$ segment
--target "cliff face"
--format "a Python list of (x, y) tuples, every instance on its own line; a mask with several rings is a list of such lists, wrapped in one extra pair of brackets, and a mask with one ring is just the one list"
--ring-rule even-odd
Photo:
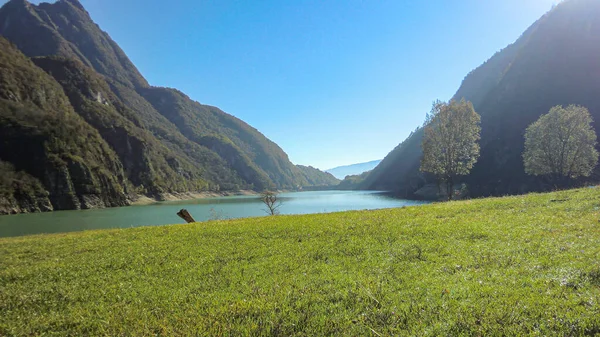
[(127, 185), (121, 164), (110, 147), (102, 140), (97, 131), (88, 125), (73, 109), (59, 84), (35, 65), (6, 40), (0, 37), (0, 125), (0, 157), (3, 163), (0, 209), (2, 213), (25, 211), (72, 209), (127, 205), (126, 191)]
[[(473, 196), (502, 195), (541, 190), (545, 188), (541, 179), (524, 174), (522, 156), (525, 128), (555, 105), (579, 104), (588, 107), (595, 121), (596, 133), (600, 132), (600, 76), (600, 2), (595, 0), (568, 0), (561, 3), (537, 21), (513, 44), (502, 50), (467, 76), (454, 97), (456, 99), (466, 98), (474, 103), (475, 109), (482, 117), (481, 157), (469, 176), (464, 178)], [(392, 151), (384, 160), (367, 178), (361, 187), (366, 188), (395, 190), (398, 194), (411, 197), (416, 190), (432, 180), (419, 172), (421, 153), (420, 145), (423, 131), (418, 129), (414, 134)], [(591, 181), (600, 181), (598, 167)]]
[[(202, 172), (194, 166), (192, 159), (168, 150), (148, 131), (143, 128), (134, 111), (128, 109), (110, 89), (103, 77), (76, 60), (53, 57), (33, 58), (34, 63), (53, 77), (63, 88), (75, 110), (89, 124), (97, 130), (103, 138), (117, 154), (123, 166), (127, 177), (142, 193), (156, 195), (168, 191), (176, 191), (199, 190), (208, 188), (208, 181), (218, 181), (217, 172)], [(223, 167), (220, 174), (231, 180), (236, 180), (236, 174), (226, 167), (223, 160), (207, 149), (199, 148), (208, 159), (215, 161)]]
[(11, 0), (0, 9), (0, 34), (11, 42), (2, 39), (2, 69), (0, 125), (2, 144), (0, 155), (1, 166), (6, 173), (0, 197), (0, 213), (116, 206), (127, 204), (127, 194), (140, 193), (155, 196), (168, 192), (281, 188), (296, 188), (309, 183), (298, 167), (292, 164), (283, 150), (251, 126), (215, 107), (199, 104), (178, 90), (150, 86), (117, 44), (93, 22), (89, 14), (77, 0), (60, 0), (54, 3), (31, 4), (23, 0)]
[(12, 164), (5, 162), (0, 162), (0, 214), (11, 214), (50, 211), (54, 209), (49, 198), (49, 193), (45, 190), (40, 181), (32, 176), (22, 171), (16, 171)]

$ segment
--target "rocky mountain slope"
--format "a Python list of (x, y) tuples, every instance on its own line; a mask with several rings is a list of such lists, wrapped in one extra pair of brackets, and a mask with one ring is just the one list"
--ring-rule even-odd
[[(2, 170), (7, 172), (1, 181), (0, 213), (62, 209), (71, 209), (125, 205), (130, 196), (139, 193), (155, 197), (168, 192), (279, 188), (292, 189), (311, 184), (303, 170), (292, 164), (284, 151), (254, 128), (217, 108), (195, 102), (179, 90), (151, 86), (115, 42), (93, 22), (89, 14), (77, 0), (62, 0), (34, 5), (24, 0), (11, 0), (0, 9), (0, 33), (3, 37), (1, 54), (3, 65), (0, 85), (2, 144), (0, 156)], [(31, 150), (28, 146), (37, 148), (36, 157), (23, 158), (21, 150)], [(62, 177), (60, 183), (51, 181), (43, 167)], [(66, 129), (72, 122), (83, 132), (76, 136)], [(77, 187), (81, 178), (89, 189)], [(54, 133), (64, 132), (64, 140)], [(62, 162), (49, 160), (58, 156)], [(330, 179), (323, 172), (320, 179)]]
[(0, 209), (15, 212), (42, 211), (56, 209), (72, 209), (126, 205), (129, 185), (122, 165), (113, 149), (104, 141), (98, 131), (85, 122), (74, 110), (62, 88), (58, 83), (6, 40), (0, 37), (0, 141)]

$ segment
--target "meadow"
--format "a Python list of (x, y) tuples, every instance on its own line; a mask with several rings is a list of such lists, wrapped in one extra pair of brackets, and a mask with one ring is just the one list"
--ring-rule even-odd
[(600, 335), (600, 188), (589, 188), (542, 194), (451, 202), (395, 209), (214, 221), (193, 224), (42, 235), (0, 239), (0, 336), (64, 335), (69, 336), (171, 336), (182, 335), (215, 336), (259, 335), (266, 336), (386, 336), (390, 335), (447, 336), (553, 335), (584, 336)]

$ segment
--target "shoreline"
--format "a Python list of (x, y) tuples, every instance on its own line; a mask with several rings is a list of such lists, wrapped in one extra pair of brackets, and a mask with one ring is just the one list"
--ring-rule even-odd
[(231, 196), (246, 196), (257, 195), (260, 193), (250, 190), (242, 190), (238, 191), (229, 191), (213, 192), (209, 191), (203, 192), (192, 192), (170, 193), (165, 193), (161, 194), (159, 198), (154, 198), (144, 195), (138, 195), (131, 201), (130, 205), (133, 206), (148, 205), (161, 202), (170, 201), (180, 201), (211, 198)]

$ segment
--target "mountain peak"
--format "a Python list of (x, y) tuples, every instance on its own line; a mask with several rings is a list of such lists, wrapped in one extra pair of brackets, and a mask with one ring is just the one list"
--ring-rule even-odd
[(81, 10), (85, 10), (82, 4), (77, 0), (59, 0), (72, 5), (77, 8)]
[[(47, 191), (53, 209), (123, 205), (122, 195), (115, 186), (134, 186), (137, 192), (159, 198), (163, 193), (206, 190), (271, 189), (291, 189), (306, 186), (336, 185), (339, 181), (332, 176), (316, 169), (294, 166), (285, 152), (253, 127), (215, 107), (202, 105), (178, 90), (150, 86), (120, 47), (94, 21), (78, 0), (49, 0), (32, 3), (22, 0), (13, 0), (0, 9), (0, 42), (5, 38), (12, 43), (11, 48), (20, 50), (21, 65), (25, 64), (33, 75), (15, 84), (3, 82), (0, 75), (0, 94), (5, 93), (8, 98), (17, 97), (17, 89), (27, 87), (20, 96), (24, 111), (27, 104), (40, 104), (41, 112), (56, 120), (46, 132), (50, 135), (45, 138), (29, 132), (18, 139), (10, 135), (24, 133), (21, 126), (2, 122), (13, 118), (13, 108), (4, 108), (4, 100), (0, 99), (0, 143), (8, 138), (22, 145), (0, 147), (0, 157), (19, 170), (27, 169), (33, 181), (39, 180), (40, 189)], [(42, 164), (42, 168), (24, 161), (19, 150), (29, 146), (46, 158), (59, 157), (68, 167)], [(88, 128), (97, 138), (88, 142), (89, 137), (72, 131), (60, 133), (59, 145), (49, 150), (43, 143), (61, 125)], [(29, 185), (22, 191), (11, 195), (8, 204), (0, 194), (0, 214), (4, 205), (16, 204), (24, 210), (32, 209), (17, 198), (34, 189)], [(55, 115), (66, 108), (43, 105), (58, 94), (71, 115)], [(50, 90), (39, 90), (38, 77), (54, 85), (56, 95), (52, 95)], [(88, 167), (97, 167), (111, 175), (94, 177), (94, 172), (88, 174)], [(0, 191), (12, 190), (13, 182), (0, 179)], [(10, 60), (9, 48), (0, 48), (0, 62)], [(95, 196), (89, 200), (90, 190), (79, 186), (91, 186), (96, 182), (103, 182), (103, 186), (94, 186)], [(74, 163), (69, 147), (81, 149)], [(21, 112), (23, 125), (35, 119)], [(65, 178), (57, 185), (50, 177), (58, 174)], [(23, 71), (17, 64), (7, 68), (16, 73)], [(75, 190), (57, 190), (56, 186), (74, 186)], [(33, 163), (39, 162), (38, 157), (26, 156)], [(61, 195), (72, 196), (66, 202)], [(80, 179), (83, 175), (93, 180)], [(36, 131), (45, 125), (30, 129)], [(0, 166), (0, 176), (4, 176)]]
[(42, 2), (36, 6), (24, 0), (12, 0), (0, 9), (0, 34), (16, 44), (21, 51), (30, 57), (55, 55), (80, 60), (100, 73), (129, 88), (148, 87), (147, 82), (122, 50), (110, 37), (107, 33), (102, 31), (94, 22), (79, 0), (59, 0), (55, 2)]
[[(40, 2), (40, 5), (44, 6), (57, 4), (58, 3), (64, 3), (69, 4), (76, 8), (80, 10), (85, 10), (82, 4), (77, 0), (57, 0), (59, 1), (54, 1)], [(30, 8), (31, 6), (38, 7), (34, 4), (33, 4), (26, 0), (10, 0), (2, 7), (13, 8), (23, 7)]]
[(30, 8), (31, 4), (26, 0), (9, 0), (6, 4), (1, 7), (4, 8), (17, 9), (20, 8)]

